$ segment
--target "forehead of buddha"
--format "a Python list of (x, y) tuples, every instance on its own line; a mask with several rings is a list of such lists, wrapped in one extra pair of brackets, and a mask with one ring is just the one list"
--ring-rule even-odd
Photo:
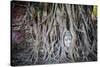
[(71, 32), (70, 31), (66, 31), (64, 35), (64, 39), (66, 37), (71, 37), (72, 38)]

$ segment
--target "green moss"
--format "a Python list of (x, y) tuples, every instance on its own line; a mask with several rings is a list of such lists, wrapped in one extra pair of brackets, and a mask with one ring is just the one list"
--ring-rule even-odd
[(96, 18), (97, 14), (97, 6), (93, 6), (93, 11), (92, 13)]

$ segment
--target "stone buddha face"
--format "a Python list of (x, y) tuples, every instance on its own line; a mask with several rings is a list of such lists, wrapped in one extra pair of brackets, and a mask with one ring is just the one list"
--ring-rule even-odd
[(72, 36), (70, 32), (68, 31), (66, 32), (65, 33), (63, 38), (64, 44), (64, 45), (67, 49), (68, 50), (70, 48), (72, 40)]

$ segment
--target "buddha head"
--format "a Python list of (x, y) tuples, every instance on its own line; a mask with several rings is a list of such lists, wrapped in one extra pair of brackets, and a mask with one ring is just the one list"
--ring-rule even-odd
[(64, 34), (63, 39), (64, 45), (67, 49), (68, 51), (71, 46), (72, 40), (72, 36), (70, 31), (66, 31)]

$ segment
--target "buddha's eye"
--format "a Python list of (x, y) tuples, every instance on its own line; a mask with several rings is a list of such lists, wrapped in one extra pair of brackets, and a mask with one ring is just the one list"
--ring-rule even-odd
[(71, 40), (71, 38), (68, 38), (68, 40)]
[(68, 41), (68, 39), (65, 39), (65, 41)]

